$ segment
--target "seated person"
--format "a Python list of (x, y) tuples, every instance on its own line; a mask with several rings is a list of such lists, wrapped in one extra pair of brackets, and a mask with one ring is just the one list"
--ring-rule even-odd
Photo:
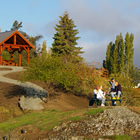
[(95, 99), (101, 100), (101, 106), (106, 106), (104, 105), (105, 101), (105, 97), (104, 94), (102, 90), (102, 86), (101, 85), (99, 89), (99, 86), (96, 86), (96, 88), (93, 92), (94, 97), (89, 101), (89, 107), (92, 107), (93, 104)]
[[(104, 97), (106, 94), (106, 92), (103, 92)], [(103, 88), (101, 85), (100, 87), (101, 91)]]
[(105, 96), (103, 91), (102, 90), (102, 86), (100, 86), (100, 88), (97, 93), (97, 99), (100, 100), (101, 100), (101, 106), (106, 106), (104, 105), (105, 103)]
[(109, 82), (111, 85), (111, 91), (110, 92), (114, 91), (115, 89), (115, 79), (113, 77), (110, 82), (109, 80)]
[(89, 107), (93, 107), (92, 106), (94, 103), (94, 99), (98, 99), (95, 97), (97, 97), (97, 93), (99, 89), (99, 86), (96, 86), (96, 89), (93, 90), (93, 97), (89, 102)]
[(117, 82), (115, 82), (115, 88), (111, 93), (112, 99), (116, 99), (115, 96), (116, 95), (117, 95), (117, 99), (119, 99), (121, 94), (121, 85)]

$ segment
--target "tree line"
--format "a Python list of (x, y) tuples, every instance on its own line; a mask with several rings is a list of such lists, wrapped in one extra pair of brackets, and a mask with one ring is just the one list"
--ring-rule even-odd
[[(69, 16), (67, 12), (66, 13), (65, 11), (64, 16), (60, 16), (60, 19), (59, 24), (57, 24), (55, 28), (56, 32), (53, 37), (54, 41), (52, 45), (51, 50), (49, 50), (49, 54), (50, 52), (52, 56), (57, 56), (55, 55), (61, 56), (65, 56), (65, 60), (68, 61), (69, 59), (73, 59), (73, 61), (81, 61), (84, 59), (78, 54), (84, 53), (81, 51), (82, 47), (78, 47), (75, 45), (78, 45), (77, 40), (81, 37), (77, 37), (78, 32), (79, 33), (77, 29), (75, 29), (76, 27), (73, 20), (69, 18)], [(22, 22), (18, 22), (16, 19), (13, 24), (11, 29), (9, 30), (19, 30), (19, 31), (31, 44), (35, 46), (36, 50), (31, 50), (30, 53), (30, 60), (38, 55), (40, 55), (43, 51), (47, 52), (46, 48), (47, 50), (46, 40), (43, 41), (42, 46), (39, 44), (37, 44), (38, 41), (44, 37), (41, 35), (34, 36), (30, 36), (25, 32), (20, 29), (24, 26), (22, 26)], [(22, 64), (23, 66), (26, 65), (26, 51), (23, 50), (22, 53)], [(3, 52), (3, 58), (5, 59), (9, 59), (10, 57), (9, 53), (5, 50)], [(16, 51), (14, 54), (14, 61), (17, 62), (18, 62), (18, 54)]]
[(125, 36), (125, 38), (124, 40), (122, 34), (118, 35), (116, 37), (115, 43), (111, 42), (108, 44), (106, 54), (106, 60), (103, 61), (103, 64), (104, 68), (108, 70), (110, 74), (113, 73), (123, 73), (124, 71), (128, 74), (130, 73), (134, 66), (133, 63), (134, 47), (133, 48), (134, 35), (132, 33), (130, 34), (127, 32)]
[[(82, 47), (79, 47), (77, 42), (80, 37), (77, 36), (79, 32), (75, 25), (73, 20), (69, 18), (69, 15), (66, 11), (62, 17), (61, 15), (59, 20), (55, 27), (56, 32), (53, 37), (53, 41), (51, 49), (47, 50), (46, 40), (44, 40), (41, 47), (37, 45), (37, 41), (43, 37), (41, 35), (34, 37), (30, 36), (26, 33), (21, 30), (22, 26), (22, 22), (18, 23), (19, 22), (15, 21), (11, 29), (12, 30), (16, 29), (20, 30), (21, 34), (27, 38), (36, 48), (36, 50), (30, 53), (30, 63), (29, 67), (22, 80), (28, 81), (29, 80), (38, 80), (47, 83), (47, 85), (52, 85), (58, 88), (62, 89), (66, 92), (71, 92), (77, 95), (87, 95), (89, 98), (95, 85), (103, 85), (104, 89), (107, 90), (109, 86), (106, 81), (105, 77), (102, 77), (102, 72), (95, 67), (93, 63), (88, 64), (84, 60), (79, 54), (85, 53), (82, 51)], [(132, 93), (129, 88), (133, 86), (133, 82), (138, 80), (140, 75), (139, 69), (136, 69), (133, 64), (134, 46), (133, 47), (134, 35), (132, 34), (126, 33), (124, 40), (123, 37), (121, 33), (118, 35), (116, 37), (115, 43), (111, 42), (107, 45), (106, 58), (103, 62), (103, 67), (109, 71), (109, 78), (115, 76), (115, 79), (118, 80), (121, 85), (125, 88), (124, 95), (124, 99), (126, 104), (130, 104), (130, 97)], [(23, 52), (26, 58), (26, 52)], [(19, 61), (16, 58), (15, 61)], [(24, 60), (24, 55), (23, 58)]]

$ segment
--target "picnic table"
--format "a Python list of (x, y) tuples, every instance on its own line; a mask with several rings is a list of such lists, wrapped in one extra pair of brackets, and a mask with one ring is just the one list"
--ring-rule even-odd
[(16, 64), (13, 60), (9, 60), (3, 59), (2, 64), (3, 65), (13, 66), (17, 66), (17, 62)]
[[(122, 94), (121, 94), (119, 99), (112, 99), (111, 94), (106, 94), (106, 97), (105, 102), (108, 101), (113, 101), (111, 102), (115, 101), (113, 102), (118, 101), (119, 101), (121, 107), (122, 98)], [(96, 104), (96, 108), (97, 107), (100, 101), (101, 100), (95, 99), (94, 100)]]

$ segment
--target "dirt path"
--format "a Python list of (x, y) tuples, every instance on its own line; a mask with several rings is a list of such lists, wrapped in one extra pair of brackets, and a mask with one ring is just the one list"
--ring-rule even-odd
[(3, 76), (5, 75), (12, 72), (19, 72), (24, 71), (26, 70), (22, 67), (6, 66), (0, 66), (1, 71), (0, 72), (0, 82), (8, 83), (17, 85), (23, 87), (26, 93), (26, 99), (25, 97), (21, 97), (19, 103), (21, 108), (23, 109), (36, 110), (41, 110), (45, 108), (41, 105), (41, 104), (44, 98), (47, 97), (47, 91), (41, 87), (35, 84), (28, 82), (23, 83), (20, 81), (12, 79), (5, 77)]
[[(22, 83), (21, 81), (12, 79), (10, 78), (5, 77), (4, 75), (11, 73), (15, 73), (14, 72), (16, 73), (27, 70), (22, 67), (8, 66), (0, 66), (0, 69), (5, 69), (5, 70), (1, 70), (0, 73), (0, 82), (4, 82), (13, 84), (25, 87), (27, 86), (28, 87), (32, 87), (39, 90), (45, 90), (43, 88), (37, 85), (30, 82), (28, 82)], [(10, 68), (12, 70), (9, 70)], [(8, 70), (6, 70), (7, 68)]]
[[(79, 109), (87, 108), (88, 104), (88, 100), (84, 97), (82, 97), (76, 96), (70, 93), (64, 93), (58, 89), (56, 90), (51, 87), (50, 87), (44, 83), (42, 83), (38, 81), (34, 81), (34, 83), (35, 84), (31, 83), (32, 84), (42, 88), (43, 89), (44, 89), (50, 93), (51, 95), (47, 103), (47, 104), (43, 102), (41, 103), (44, 108), (47, 109), (53, 109), (61, 111), (65, 111)], [(22, 69), (24, 72), (24, 69), (20, 67), (19, 69), (14, 68), (14, 70), (5, 70), (4, 72), (1, 70), (0, 71), (0, 77), (1, 75), (4, 80), (5, 78), (5, 82), (9, 83), (9, 80), (14, 82), (17, 83), (18, 86), (11, 84), (7, 84), (3, 83), (5, 91), (4, 91), (5, 93), (7, 87), (7, 92), (6, 96), (10, 96), (9, 100), (14, 100), (15, 97), (17, 102), (17, 95), (18, 97), (26, 93), (23, 93), (23, 90), (21, 90), (21, 87), (23, 83), (19, 82), (19, 77), (21, 76), (22, 72), (21, 73)], [(2, 87), (0, 87), (0, 93), (3, 92), (3, 89), (1, 90)], [(20, 89), (20, 91), (18, 94), (18, 89)], [(12, 87), (10, 88), (8, 90), (8, 87)], [(2, 69), (1, 65), (0, 68), (0, 69)], [(17, 89), (16, 91), (15, 93), (15, 89)], [(3, 100), (4, 98), (2, 94)], [(5, 67), (8, 68), (10, 67)], [(31, 82), (26, 82), (29, 83)], [(5, 103), (7, 100), (6, 98), (6, 100)], [(1, 80), (1, 76), (0, 78)], [(8, 91), (9, 90), (11, 91)]]

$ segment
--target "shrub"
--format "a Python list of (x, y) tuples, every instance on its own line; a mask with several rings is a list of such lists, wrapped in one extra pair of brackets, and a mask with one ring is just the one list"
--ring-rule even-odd
[(66, 59), (64, 56), (60, 57), (56, 56), (49, 56), (44, 59), (43, 60), (41, 56), (38, 56), (38, 57), (31, 60), (29, 69), (28, 70), (25, 74), (23, 80), (39, 80), (43, 82), (50, 83), (51, 83), (56, 86), (65, 90), (65, 91), (69, 91), (72, 92), (77, 95), (88, 95), (89, 97), (89, 93), (92, 93), (95, 86), (95, 85), (104, 84), (106, 79), (102, 77), (101, 77), (103, 72), (102, 71), (104, 70), (97, 70), (95, 66), (93, 64), (89, 64), (80, 62), (74, 62), (73, 58), (70, 59), (70, 57)]

